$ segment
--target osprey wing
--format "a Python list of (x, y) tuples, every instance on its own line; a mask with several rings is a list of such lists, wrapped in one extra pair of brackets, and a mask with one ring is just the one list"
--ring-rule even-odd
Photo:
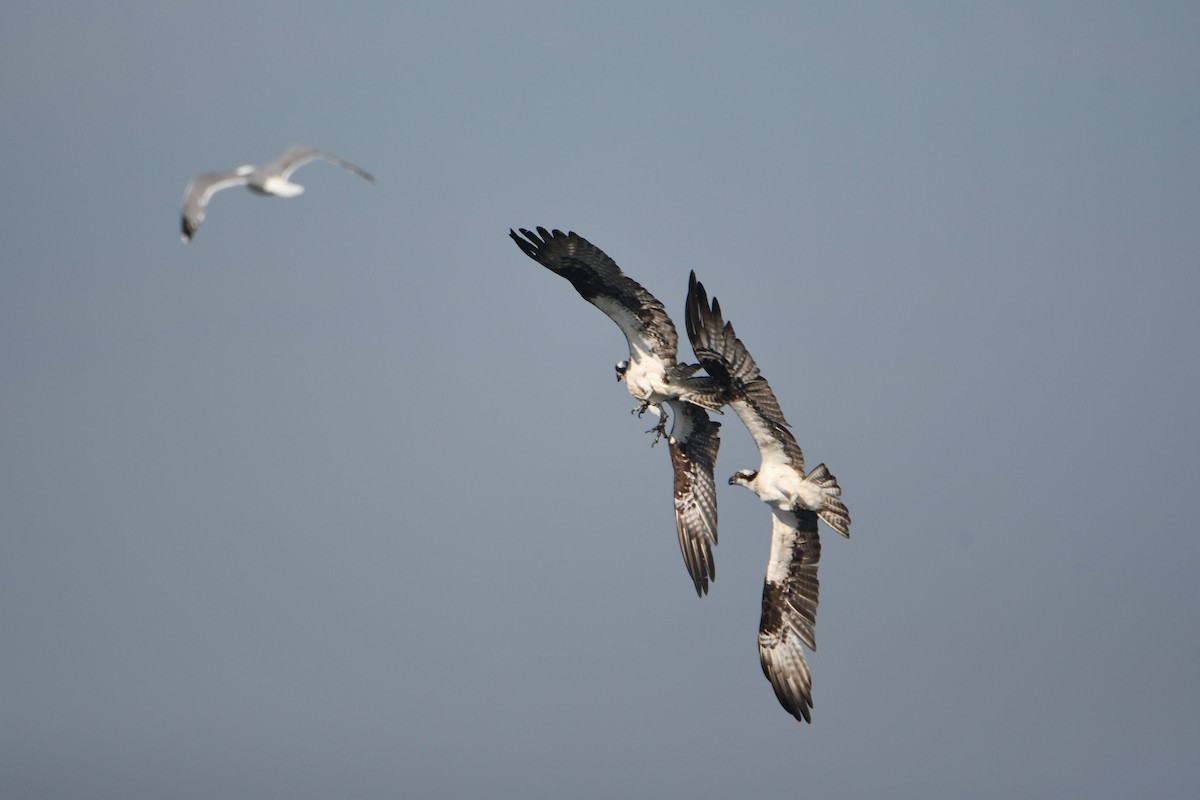
[(654, 354), (667, 368), (675, 364), (678, 345), (677, 332), (662, 303), (636, 281), (624, 274), (617, 264), (600, 249), (573, 232), (550, 231), (538, 226), (536, 233), (520, 228), (520, 235), (510, 229), (510, 236), (526, 255), (569, 281), (583, 298), (606, 314), (620, 327), (626, 338), (633, 358), (640, 352)]
[(674, 506), (679, 545), (688, 571), (694, 583), (698, 596), (703, 596), (708, 590), (709, 581), (715, 579), (715, 565), (711, 549), (717, 542), (717, 502), (713, 472), (720, 443), (719, 434), (720, 423), (711, 420), (702, 408), (683, 401), (667, 401), (675, 416), (669, 440), (669, 450), (674, 473)]
[(703, 284), (697, 281), (694, 271), (689, 276), (689, 288), (686, 303), (686, 328), (695, 354), (706, 371), (729, 389), (731, 396), (745, 398), (760, 416), (772, 424), (790, 427), (771, 388), (751, 355), (735, 333), (731, 324), (724, 322), (718, 301), (714, 297), (710, 305)]
[(804, 464), (802, 451), (790, 432), (776, 397), (743, 343), (736, 335), (731, 323), (724, 322), (718, 301), (714, 298), (710, 303), (702, 283), (698, 282), (693, 271), (689, 280), (685, 319), (687, 332), (697, 359), (712, 378), (724, 387), (726, 401), (735, 411), (751, 433), (764, 459), (790, 464), (798, 471), (803, 472)]
[(779, 701), (796, 719), (811, 722), (812, 695), (811, 677), (802, 646), (816, 650), (814, 631), (819, 595), (817, 567), (820, 556), (820, 542), (817, 530), (817, 514), (811, 511), (785, 512), (774, 509), (770, 558), (765, 576), (759, 634), (759, 653), (763, 672), (772, 685)]

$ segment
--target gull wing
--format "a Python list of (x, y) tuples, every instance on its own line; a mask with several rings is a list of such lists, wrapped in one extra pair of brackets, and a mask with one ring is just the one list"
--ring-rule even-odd
[(814, 630), (819, 596), (818, 564), (820, 556), (820, 542), (817, 530), (818, 514), (805, 510), (794, 512), (773, 510), (772, 543), (764, 585), (759, 634), (759, 651), (762, 668), (782, 706), (798, 720), (811, 723), (812, 694), (810, 673), (802, 646), (816, 650)]
[(295, 170), (308, 163), (315, 160), (324, 160), (360, 176), (369, 181), (376, 182), (376, 178), (368, 172), (357, 166), (318, 149), (302, 145), (291, 145), (283, 153), (260, 168), (261, 173), (276, 174), (286, 180)]
[(674, 501), (676, 525), (679, 543), (686, 567), (699, 597), (708, 591), (709, 580), (715, 580), (715, 565), (711, 549), (717, 542), (717, 502), (713, 472), (720, 443), (719, 434), (720, 423), (711, 420), (703, 409), (688, 402), (671, 400), (668, 404), (674, 413), (674, 421), (668, 442), (674, 475)]
[(181, 223), (182, 237), (185, 243), (190, 241), (205, 218), (205, 208), (212, 194), (226, 188), (247, 184), (249, 180), (247, 171), (223, 171), (203, 173), (192, 179), (186, 187), (182, 203)]
[(550, 231), (538, 226), (536, 233), (520, 228), (520, 235), (510, 229), (510, 236), (526, 255), (569, 281), (583, 298), (609, 316), (620, 328), (626, 337), (632, 360), (640, 353), (652, 353), (669, 368), (675, 364), (678, 345), (677, 332), (662, 303), (637, 282), (623, 273), (616, 263), (597, 247), (573, 232)]

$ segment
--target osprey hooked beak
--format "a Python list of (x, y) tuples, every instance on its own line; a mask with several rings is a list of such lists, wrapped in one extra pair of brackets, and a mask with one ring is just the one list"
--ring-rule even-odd
[(749, 484), (757, 476), (757, 472), (752, 470), (740, 470), (728, 479), (729, 485)]
[(616, 363), (615, 368), (617, 381), (620, 382), (624, 379), (625, 374), (629, 366), (629, 362), (625, 360), (621, 360)]

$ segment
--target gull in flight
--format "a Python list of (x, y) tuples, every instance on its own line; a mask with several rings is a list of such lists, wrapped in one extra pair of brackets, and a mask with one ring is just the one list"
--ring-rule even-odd
[(254, 193), (288, 198), (301, 194), (305, 187), (289, 180), (290, 175), (300, 167), (314, 160), (324, 160), (375, 183), (375, 177), (361, 168), (325, 152), (302, 145), (292, 145), (278, 157), (263, 165), (242, 165), (231, 171), (201, 173), (188, 183), (183, 197), (181, 227), (183, 242), (190, 242), (205, 217), (205, 208), (214, 192), (234, 186), (245, 186)]

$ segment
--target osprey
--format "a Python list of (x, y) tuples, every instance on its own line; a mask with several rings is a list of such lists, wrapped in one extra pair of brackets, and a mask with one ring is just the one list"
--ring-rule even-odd
[(573, 232), (549, 231), (539, 226), (536, 233), (521, 228), (520, 235), (510, 229), (510, 236), (524, 253), (553, 272), (567, 279), (584, 299), (601, 310), (619, 326), (627, 341), (630, 358), (616, 363), (617, 380), (624, 380), (632, 396), (640, 402), (639, 415), (649, 409), (661, 416), (656, 431), (663, 436), (666, 420), (660, 405), (667, 404), (674, 414), (668, 441), (674, 476), (674, 502), (677, 533), (683, 558), (698, 595), (703, 595), (716, 574), (711, 548), (717, 541), (717, 511), (713, 470), (719, 445), (719, 424), (709, 418), (705, 408), (719, 411), (724, 402), (711, 379), (693, 376), (700, 366), (677, 364), (678, 334), (662, 303), (637, 282), (627, 276), (604, 252)]
[(726, 399), (750, 432), (759, 450), (761, 462), (759, 470), (739, 470), (728, 482), (749, 488), (772, 509), (772, 543), (765, 577), (759, 633), (760, 665), (784, 708), (798, 719), (811, 723), (811, 675), (800, 643), (815, 651), (814, 629), (819, 590), (817, 567), (820, 556), (818, 517), (844, 536), (849, 537), (850, 518), (836, 480), (822, 463), (805, 476), (803, 453), (790, 431), (773, 391), (729, 323), (725, 323), (716, 298), (709, 304), (705, 289), (691, 273), (685, 314), (687, 331), (695, 353), (705, 370), (724, 388)]
[(229, 187), (243, 185), (255, 193), (287, 198), (302, 194), (304, 186), (289, 181), (290, 175), (300, 167), (314, 160), (325, 160), (375, 183), (375, 177), (358, 167), (322, 151), (302, 145), (293, 145), (273, 160), (261, 166), (243, 165), (232, 171), (201, 173), (188, 183), (183, 198), (181, 227), (183, 242), (189, 243), (204, 218), (206, 206), (213, 193)]

